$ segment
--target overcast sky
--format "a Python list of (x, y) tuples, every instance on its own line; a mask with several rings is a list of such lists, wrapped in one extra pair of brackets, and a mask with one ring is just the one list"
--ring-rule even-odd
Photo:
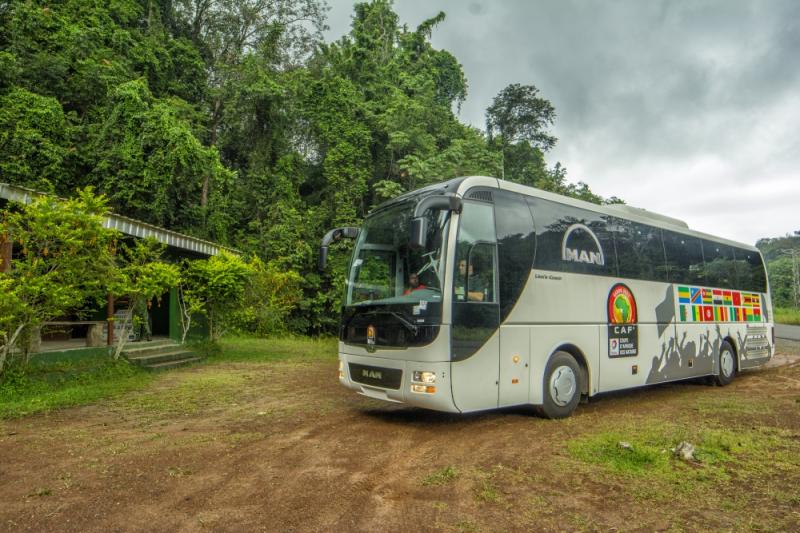
[[(800, 229), (800, 1), (754, 0), (682, 1), (396, 0), (395, 9), (403, 23), (414, 29), (422, 21), (443, 10), (448, 18), (433, 31), (432, 46), (450, 51), (462, 65), (470, 87), (460, 117), (465, 122), (485, 129), (484, 113), (494, 96), (510, 83), (533, 84), (554, 104), (558, 115), (552, 131), (560, 141), (546, 157), (550, 167), (558, 160), (567, 167), (569, 181), (585, 181), (600, 196), (620, 196), (629, 204), (683, 219), (694, 229), (748, 243)], [(328, 41), (337, 39), (350, 30), (353, 1), (330, 0)]]

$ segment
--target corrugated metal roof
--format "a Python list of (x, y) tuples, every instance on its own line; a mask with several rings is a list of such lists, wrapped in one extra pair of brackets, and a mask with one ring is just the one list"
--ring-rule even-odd
[[(172, 247), (210, 256), (216, 255), (223, 250), (236, 255), (241, 254), (237, 250), (220, 245), (216, 243), (180, 233), (127, 217), (113, 213), (107, 213), (104, 220), (104, 227), (117, 230), (124, 234), (141, 238), (152, 237), (160, 242)], [(0, 183), (0, 197), (7, 200), (26, 204), (30, 203), (35, 196), (47, 194), (34, 190), (4, 183)]]

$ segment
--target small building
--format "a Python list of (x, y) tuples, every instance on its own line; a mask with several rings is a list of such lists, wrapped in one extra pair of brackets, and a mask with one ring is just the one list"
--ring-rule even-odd
[[(122, 334), (121, 313), (126, 308), (126, 302), (115, 302), (109, 297), (106, 308), (96, 310), (81, 317), (69, 317), (46, 323), (41, 334), (41, 343), (33, 342), (32, 351), (61, 351), (72, 348), (89, 347), (95, 349), (113, 344), (116, 335)], [(151, 237), (166, 245), (165, 260), (176, 262), (185, 259), (204, 259), (224, 251), (239, 255), (237, 251), (209, 241), (183, 234), (110, 212), (105, 218), (103, 226), (116, 230), (131, 239)], [(182, 330), (177, 288), (173, 289), (151, 308), (152, 336), (166, 338), (181, 342)], [(14, 185), (0, 183), (0, 208), (5, 207), (9, 202), (30, 203), (34, 197), (45, 193)], [(10, 268), (13, 254), (13, 242), (0, 242), (0, 256), (4, 268)], [(202, 323), (198, 323), (198, 327), (192, 329), (193, 338), (203, 337), (208, 334)]]

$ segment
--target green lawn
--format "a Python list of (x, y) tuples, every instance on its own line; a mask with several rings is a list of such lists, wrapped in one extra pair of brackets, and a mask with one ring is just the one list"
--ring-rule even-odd
[(296, 337), (268, 338), (242, 337), (231, 337), (223, 340), (218, 349), (210, 351), (209, 362), (219, 362), (223, 361), (236, 362), (257, 362), (266, 361), (335, 359), (337, 355), (337, 339), (332, 337), (322, 338)]
[[(101, 399), (113, 397), (129, 391), (144, 388), (157, 379), (159, 375), (147, 372), (122, 360), (114, 361), (105, 356), (94, 356), (72, 362), (42, 363), (31, 364), (24, 373), (13, 368), (0, 379), (0, 418), (14, 418), (67, 407), (88, 404)], [(197, 346), (198, 351), (207, 351), (206, 365), (227, 362), (258, 362), (294, 360), (336, 359), (336, 338), (315, 339), (300, 337), (266, 339), (246, 337), (224, 339), (217, 347)]]
[(0, 383), (0, 418), (14, 418), (55, 409), (86, 404), (145, 386), (152, 381), (153, 376), (123, 360), (114, 361), (107, 356), (102, 357), (98, 356), (70, 363), (47, 364), (39, 363), (30, 365), (25, 372), (13, 368), (6, 372)]
[(800, 325), (800, 310), (791, 308), (785, 308), (775, 307), (774, 312), (775, 322), (777, 323), (795, 325)]

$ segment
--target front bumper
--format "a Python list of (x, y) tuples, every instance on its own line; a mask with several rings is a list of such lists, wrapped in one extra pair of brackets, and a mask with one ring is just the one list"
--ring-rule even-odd
[[(450, 377), (450, 362), (432, 363), (383, 358), (375, 356), (362, 356), (344, 353), (339, 353), (342, 369), (339, 383), (367, 397), (390, 402), (402, 403), (428, 409), (447, 412), (459, 412), (453, 401)], [(412, 378), (414, 371), (424, 371), (435, 372), (437, 380), (433, 384), (436, 390), (432, 393), (412, 391)], [(352, 375), (355, 371), (359, 375)]]

